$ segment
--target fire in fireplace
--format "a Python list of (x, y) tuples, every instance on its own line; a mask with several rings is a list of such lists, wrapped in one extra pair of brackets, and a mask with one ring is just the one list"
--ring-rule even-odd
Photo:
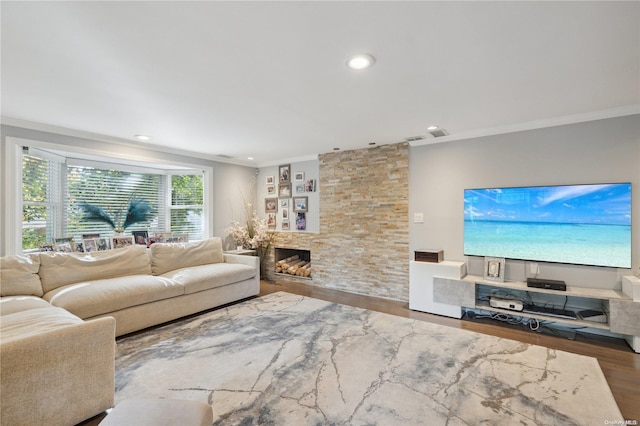
[(289, 248), (280, 248), (276, 247), (274, 252), (275, 258), (275, 272), (278, 274), (284, 274), (304, 278), (311, 278), (312, 269), (311, 268), (311, 252), (308, 250), (295, 249)]

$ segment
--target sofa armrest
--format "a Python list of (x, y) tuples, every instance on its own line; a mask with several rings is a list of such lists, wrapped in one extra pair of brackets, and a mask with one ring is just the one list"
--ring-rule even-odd
[(114, 405), (115, 378), (115, 318), (105, 317), (6, 342), (0, 345), (0, 372), (2, 379), (0, 383), (1, 424), (46, 424), (75, 425), (102, 412)]
[(259, 273), (260, 262), (260, 258), (257, 256), (250, 256), (233, 254), (229, 254), (225, 253), (224, 256), (224, 263), (231, 263), (244, 264), (255, 268)]

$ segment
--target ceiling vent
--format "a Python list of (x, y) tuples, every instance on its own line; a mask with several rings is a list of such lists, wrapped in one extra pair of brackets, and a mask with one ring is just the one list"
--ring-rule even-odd
[(414, 136), (412, 137), (408, 137), (403, 140), (406, 142), (411, 142), (423, 140), (426, 138), (423, 136)]
[(449, 135), (449, 134), (446, 130), (442, 129), (438, 129), (428, 132), (434, 137), (441, 137)]
[(222, 158), (226, 159), (230, 159), (234, 158), (234, 157), (227, 155), (223, 154), (219, 154), (216, 156)]

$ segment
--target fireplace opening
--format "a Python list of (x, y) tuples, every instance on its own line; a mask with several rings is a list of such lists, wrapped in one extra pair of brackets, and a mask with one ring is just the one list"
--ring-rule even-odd
[(280, 248), (276, 247), (274, 252), (275, 258), (275, 273), (302, 278), (311, 279), (311, 252), (308, 250), (289, 248)]

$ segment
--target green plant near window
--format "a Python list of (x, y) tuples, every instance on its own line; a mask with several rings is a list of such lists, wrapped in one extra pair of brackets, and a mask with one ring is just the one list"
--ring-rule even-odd
[(125, 213), (124, 206), (116, 212), (113, 216), (102, 208), (85, 202), (79, 203), (79, 207), (84, 212), (83, 220), (88, 221), (102, 222), (106, 223), (112, 227), (116, 233), (122, 233), (128, 227), (134, 224), (150, 220), (153, 216), (152, 210), (148, 203), (142, 200), (132, 198), (129, 202)]

